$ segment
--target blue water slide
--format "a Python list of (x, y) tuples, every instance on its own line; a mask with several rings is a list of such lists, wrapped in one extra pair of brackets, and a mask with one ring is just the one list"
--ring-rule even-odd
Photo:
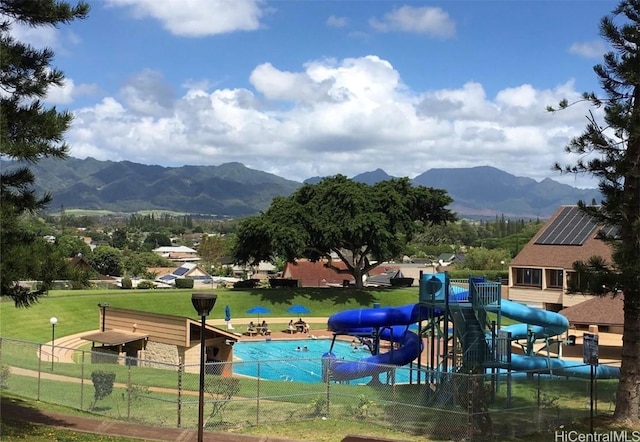
[(410, 363), (418, 357), (422, 350), (422, 340), (417, 334), (409, 330), (408, 326), (422, 320), (429, 319), (436, 315), (441, 315), (442, 311), (417, 304), (412, 304), (400, 307), (390, 307), (368, 308), (342, 311), (331, 316), (328, 320), (328, 329), (337, 334), (343, 334), (355, 336), (373, 336), (373, 331), (378, 329), (380, 339), (398, 344), (398, 348), (392, 350), (355, 361), (348, 361), (337, 359), (331, 352), (323, 355), (330, 360), (331, 379), (339, 381), (357, 379), (375, 375), (389, 370), (389, 365), (402, 366)]
[[(569, 326), (567, 318), (560, 314), (553, 312), (529, 307), (523, 304), (507, 300), (501, 300), (501, 315), (522, 323), (503, 327), (502, 330), (509, 332), (514, 340), (527, 338), (529, 332), (537, 338), (545, 338), (559, 335), (565, 332)], [(511, 368), (517, 371), (542, 370), (550, 370), (553, 374), (576, 377), (590, 377), (591, 367), (575, 361), (569, 361), (557, 358), (551, 358), (528, 356), (513, 354), (511, 361)], [(620, 372), (619, 367), (601, 365), (596, 368), (595, 374), (596, 378), (607, 379), (619, 378)], [(488, 311), (496, 311), (498, 306), (486, 306)]]

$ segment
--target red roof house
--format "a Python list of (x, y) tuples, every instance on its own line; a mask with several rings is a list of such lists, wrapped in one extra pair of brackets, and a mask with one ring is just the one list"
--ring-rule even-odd
[[(339, 273), (332, 269), (325, 266), (328, 261), (324, 260), (313, 262), (306, 260), (301, 260), (294, 263), (286, 263), (283, 272), (283, 278), (299, 280), (299, 287), (316, 287), (343, 286), (346, 280), (350, 284), (354, 284), (355, 280), (352, 275)], [(397, 267), (392, 267), (381, 265), (371, 270), (370, 275), (377, 275), (392, 269), (397, 269)], [(335, 267), (346, 270), (346, 266), (341, 260), (333, 260), (332, 263)]]

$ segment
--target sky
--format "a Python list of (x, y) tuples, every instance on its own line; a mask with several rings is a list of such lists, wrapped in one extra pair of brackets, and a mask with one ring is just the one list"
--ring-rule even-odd
[(89, 18), (54, 28), (27, 28), (14, 23), (11, 31), (14, 37), (38, 47), (48, 46), (56, 52), (53, 66), (65, 72), (65, 85), (49, 89), (45, 104), (73, 112), (75, 121), (66, 135), (71, 157), (142, 163), (171, 167), (186, 165), (217, 165), (233, 162), (300, 182), (311, 177), (342, 174), (348, 177), (381, 168), (391, 176), (412, 178), (432, 168), (464, 168), (489, 165), (515, 175), (541, 180), (549, 178), (578, 187), (595, 187), (597, 183), (587, 176), (562, 175), (552, 170), (553, 163), (568, 164), (576, 159), (563, 151), (569, 140), (584, 130), (589, 107), (581, 103), (554, 114), (545, 109), (565, 98), (573, 103), (582, 93), (601, 90), (592, 68), (609, 48), (599, 34), (599, 20), (615, 8), (617, 1), (557, 0), (448, 1), (334, 0), (92, 0)]

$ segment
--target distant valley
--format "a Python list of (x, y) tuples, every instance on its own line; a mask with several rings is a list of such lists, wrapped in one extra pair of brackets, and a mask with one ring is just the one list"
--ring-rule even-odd
[[(217, 166), (197, 166), (165, 167), (139, 164), (126, 161), (118, 162), (71, 158), (65, 161), (45, 160), (31, 166), (36, 178), (37, 192), (50, 192), (54, 200), (49, 207), (54, 213), (61, 208), (99, 210), (121, 213), (131, 213), (141, 211), (165, 211), (231, 217), (242, 217), (259, 213), (267, 208), (275, 196), (288, 196), (304, 184), (261, 171), (248, 168), (239, 163), (228, 163)], [(538, 182), (530, 178), (518, 177), (488, 165), (470, 168), (430, 169), (412, 179), (413, 184), (445, 189), (454, 200), (450, 208), (464, 218), (488, 218), (498, 216), (529, 219), (549, 217), (559, 205), (574, 204), (579, 200), (590, 202), (601, 198), (598, 189), (580, 189), (548, 179)], [(392, 178), (381, 169), (352, 176), (354, 180), (370, 184)], [(316, 183), (322, 177), (308, 178), (304, 183)], [(1, 167), (13, 167), (12, 163), (2, 162)]]

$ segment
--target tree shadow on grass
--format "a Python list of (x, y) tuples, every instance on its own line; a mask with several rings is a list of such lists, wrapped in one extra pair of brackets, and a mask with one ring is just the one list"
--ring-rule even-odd
[(34, 427), (34, 424), (41, 424), (49, 426), (70, 427), (69, 422), (65, 419), (55, 416), (33, 407), (27, 402), (20, 399), (8, 397), (2, 397), (0, 400), (2, 412), (1, 417), (3, 421), (7, 421), (11, 420), (20, 421), (25, 425), (21, 425), (22, 430), (28, 431), (29, 427)]
[(275, 305), (289, 306), (293, 304), (295, 299), (298, 303), (300, 298), (304, 298), (314, 302), (323, 302), (330, 301), (336, 306), (356, 303), (361, 306), (371, 307), (374, 303), (378, 301), (377, 295), (380, 291), (379, 287), (374, 290), (360, 289), (355, 289), (350, 287), (342, 288), (329, 287), (331, 288), (265, 288), (243, 289), (243, 291), (247, 292), (259, 298), (259, 302), (269, 302)]

